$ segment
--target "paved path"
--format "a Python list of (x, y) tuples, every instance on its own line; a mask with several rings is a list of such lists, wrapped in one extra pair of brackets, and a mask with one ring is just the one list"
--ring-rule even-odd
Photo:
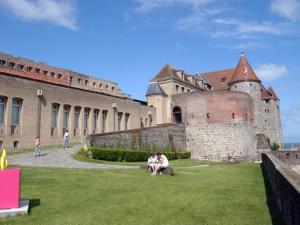
[(105, 170), (110, 169), (138, 169), (138, 166), (126, 166), (112, 165), (93, 163), (83, 162), (72, 159), (72, 155), (76, 153), (80, 148), (80, 146), (76, 146), (71, 148), (65, 149), (59, 149), (43, 151), (41, 153), (42, 155), (38, 157), (34, 157), (34, 152), (29, 153), (19, 154), (8, 156), (8, 164), (16, 164), (21, 166), (36, 167), (42, 167), (63, 168), (72, 168), (95, 169)]

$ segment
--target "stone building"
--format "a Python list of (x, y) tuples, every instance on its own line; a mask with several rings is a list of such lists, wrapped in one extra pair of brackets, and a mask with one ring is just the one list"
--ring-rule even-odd
[(62, 143), (63, 135), (66, 130), (69, 130), (71, 142), (79, 142), (85, 135), (139, 128), (142, 126), (147, 127), (156, 125), (156, 110), (152, 107), (148, 107), (146, 102), (131, 99), (129, 95), (123, 94), (118, 87), (117, 83), (105, 80), (98, 79), (68, 70), (54, 67), (41, 63), (18, 57), (18, 58), (5, 54), (0, 54), (0, 148), (4, 147), (8, 149), (12, 149), (33, 147), (35, 137), (40, 135), (42, 145), (54, 145)]
[[(209, 156), (223, 157), (227, 155), (244, 156), (255, 156), (258, 149), (267, 148), (267, 141), (283, 144), (280, 120), (279, 99), (271, 87), (265, 88), (243, 54), (235, 68), (193, 75), (170, 65), (165, 65), (157, 75), (151, 80), (146, 94), (147, 102), (133, 99), (128, 95), (121, 92), (116, 83), (110, 81), (98, 79), (65, 69), (58, 68), (26, 59), (5, 54), (0, 54), (0, 147), (11, 149), (32, 147), (36, 136), (40, 136), (43, 145), (52, 145), (62, 143), (64, 131), (69, 130), (71, 142), (79, 142), (84, 136), (96, 134), (98, 143), (102, 143), (108, 140), (115, 145), (120, 142), (114, 139), (122, 139), (122, 142), (133, 144), (126, 137), (136, 138), (136, 134), (144, 134), (141, 138), (147, 145), (174, 146), (185, 146), (184, 150), (191, 151), (193, 158), (199, 159)], [(135, 129), (145, 128), (141, 133)], [(176, 136), (176, 130), (181, 134)], [(172, 138), (175, 143), (169, 143)], [(127, 133), (133, 131), (133, 135)]]
[(257, 150), (262, 147), (257, 144), (263, 142), (263, 139), (282, 145), (282, 135), (279, 105), (279, 99), (271, 87), (265, 88), (247, 60), (244, 54), (242, 54), (236, 67), (231, 69), (192, 75), (186, 73), (169, 65), (164, 66), (162, 70), (151, 80), (146, 94), (149, 106), (153, 106), (157, 111), (157, 123), (185, 123), (186, 127), (186, 138), (187, 150), (192, 152), (193, 158), (202, 158), (206, 156), (210, 156), (223, 157), (227, 155), (244, 156), (256, 156)]

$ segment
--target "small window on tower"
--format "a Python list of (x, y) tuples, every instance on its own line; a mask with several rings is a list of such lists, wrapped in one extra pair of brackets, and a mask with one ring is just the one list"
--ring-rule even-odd
[(209, 118), (210, 120), (210, 113), (208, 113), (206, 115), (208, 120)]
[(232, 118), (235, 119), (235, 113), (232, 113)]

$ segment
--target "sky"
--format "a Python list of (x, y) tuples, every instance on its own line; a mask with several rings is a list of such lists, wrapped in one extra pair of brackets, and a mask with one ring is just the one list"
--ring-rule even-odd
[(44, 62), (50, 65), (69, 69), (89, 75), (117, 82), (124, 93), (131, 94), (133, 98), (144, 100), (148, 83), (160, 70), (167, 63), (191, 73), (212, 71), (235, 67), (243, 50), (247, 58), (266, 87), (272, 86), (280, 98), (281, 114), (285, 142), (300, 142), (300, 0), (182, 0), (33, 0), (0, 0), (0, 19), (2, 25), (0, 29), (0, 51), (16, 56), (20, 56), (34, 60)]

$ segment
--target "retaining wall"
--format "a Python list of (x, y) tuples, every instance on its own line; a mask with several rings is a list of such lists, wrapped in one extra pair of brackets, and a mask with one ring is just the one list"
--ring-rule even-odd
[(185, 124), (167, 124), (154, 127), (115, 132), (102, 134), (90, 135), (90, 142), (91, 146), (121, 147), (125, 147), (127, 149), (151, 149), (154, 151), (158, 151), (167, 148), (172, 148), (173, 145), (176, 150), (186, 151), (186, 139)]
[(291, 169), (288, 164), (286, 164), (275, 155), (280, 155), (285, 153), (276, 152), (275, 154), (270, 152), (268, 153), (262, 153), (262, 162), (265, 172), (266, 179), (268, 179), (275, 196), (277, 205), (283, 219), (286, 225), (300, 225), (300, 175)]

